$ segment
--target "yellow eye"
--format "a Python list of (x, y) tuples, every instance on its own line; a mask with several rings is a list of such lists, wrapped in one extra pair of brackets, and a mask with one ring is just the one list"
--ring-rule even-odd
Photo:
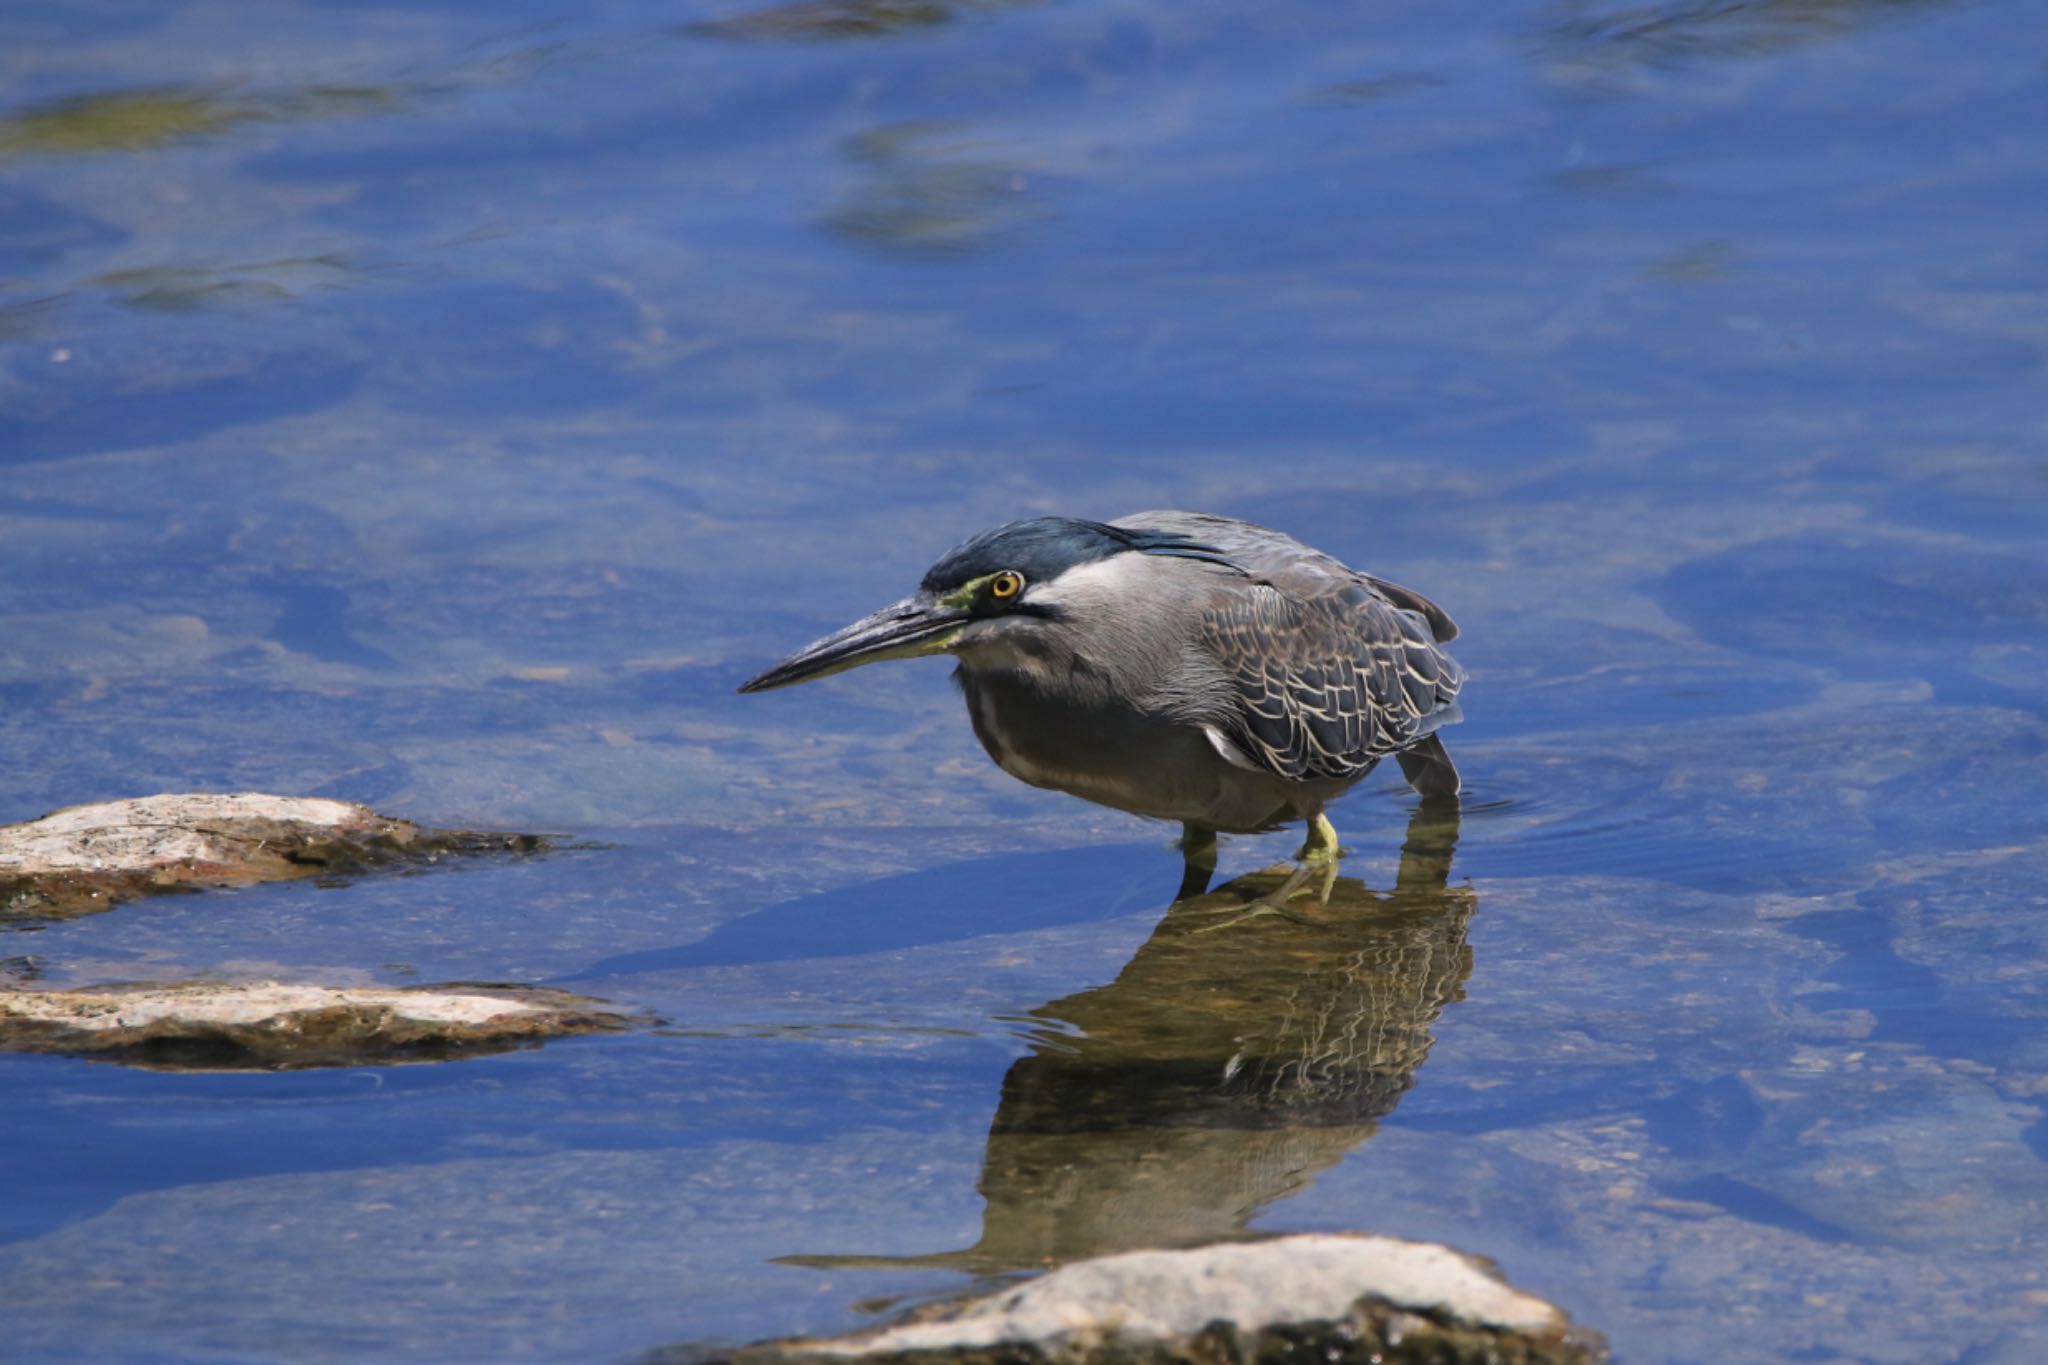
[(1001, 571), (990, 580), (990, 594), (998, 600), (1007, 600), (1015, 597), (1024, 589), (1025, 581), (1022, 575), (1014, 571)]

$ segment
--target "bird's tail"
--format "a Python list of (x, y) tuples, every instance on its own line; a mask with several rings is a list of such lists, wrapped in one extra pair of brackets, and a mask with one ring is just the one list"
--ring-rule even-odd
[(1439, 737), (1433, 733), (1416, 744), (1395, 754), (1404, 776), (1413, 789), (1424, 798), (1457, 796), (1461, 788), (1461, 780), (1457, 769)]

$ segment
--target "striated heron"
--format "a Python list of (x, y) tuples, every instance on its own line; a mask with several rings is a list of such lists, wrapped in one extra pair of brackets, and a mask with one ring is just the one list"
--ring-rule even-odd
[(1458, 719), (1463, 670), (1441, 647), (1458, 635), (1450, 616), (1416, 591), (1356, 570), (1277, 531), (1205, 513), (1158, 511), (1099, 522), (1054, 516), (1017, 521), (974, 536), (937, 560), (913, 594), (819, 640), (742, 685), (742, 693), (782, 687), (881, 660), (951, 653), (977, 738), (1000, 768), (1023, 781), (1130, 812), (1184, 823), (1185, 895), (1200, 893), (1214, 871), (1217, 832), (1256, 833), (1299, 819), (1308, 823), (1299, 868), (1275, 897), (1281, 903), (1319, 874), (1326, 894), (1339, 849), (1324, 807), (1393, 754), (1411, 786), (1425, 798), (1455, 799), (1461, 780), (1436, 731)]

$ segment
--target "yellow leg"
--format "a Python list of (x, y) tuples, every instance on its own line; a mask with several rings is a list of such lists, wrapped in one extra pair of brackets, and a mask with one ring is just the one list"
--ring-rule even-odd
[(1308, 824), (1306, 840), (1296, 856), (1298, 865), (1271, 897), (1265, 898), (1266, 903), (1280, 907), (1313, 885), (1320, 905), (1326, 905), (1335, 881), (1341, 851), (1335, 829), (1325, 814), (1318, 812)]
[(1319, 812), (1309, 821), (1305, 843), (1297, 855), (1297, 866), (1271, 895), (1262, 897), (1239, 914), (1224, 922), (1206, 927), (1201, 933), (1223, 929), (1266, 914), (1275, 914), (1304, 924), (1318, 924), (1322, 922), (1289, 909), (1286, 903), (1314, 885), (1319, 905), (1326, 905), (1335, 882), (1341, 852), (1334, 827), (1325, 814)]
[(1319, 895), (1320, 903), (1326, 903), (1335, 878), (1337, 864), (1342, 855), (1336, 830), (1325, 813), (1319, 811), (1309, 823), (1305, 842), (1296, 859), (1305, 867), (1320, 868), (1323, 872)]

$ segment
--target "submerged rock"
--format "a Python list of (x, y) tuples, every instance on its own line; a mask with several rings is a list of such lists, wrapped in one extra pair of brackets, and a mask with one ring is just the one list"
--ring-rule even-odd
[(162, 1069), (293, 1068), (426, 1060), (508, 1049), (551, 1037), (628, 1027), (634, 1021), (591, 998), (533, 987), (457, 984), (403, 988), (358, 988), (252, 982), (107, 985), (67, 991), (0, 989), (0, 1049), (94, 1055)]
[(431, 829), (384, 816), (355, 803), (251, 793), (161, 795), (65, 808), (33, 821), (0, 827), (0, 919), (65, 918), (100, 911), (141, 896), (196, 888), (234, 886), (349, 871), (401, 861), (430, 860), (446, 852), (529, 851), (546, 845), (538, 836)]
[(772, 1340), (725, 1353), (686, 1350), (659, 1354), (653, 1360), (722, 1358), (740, 1365), (779, 1365), (845, 1359), (899, 1362), (1219, 1362), (1303, 1360), (1538, 1365), (1599, 1361), (1606, 1352), (1598, 1339), (1574, 1332), (1560, 1309), (1508, 1286), (1481, 1263), (1447, 1247), (1377, 1236), (1313, 1234), (1184, 1250), (1132, 1252), (1077, 1262), (996, 1294), (924, 1308), (891, 1325), (834, 1338)]

